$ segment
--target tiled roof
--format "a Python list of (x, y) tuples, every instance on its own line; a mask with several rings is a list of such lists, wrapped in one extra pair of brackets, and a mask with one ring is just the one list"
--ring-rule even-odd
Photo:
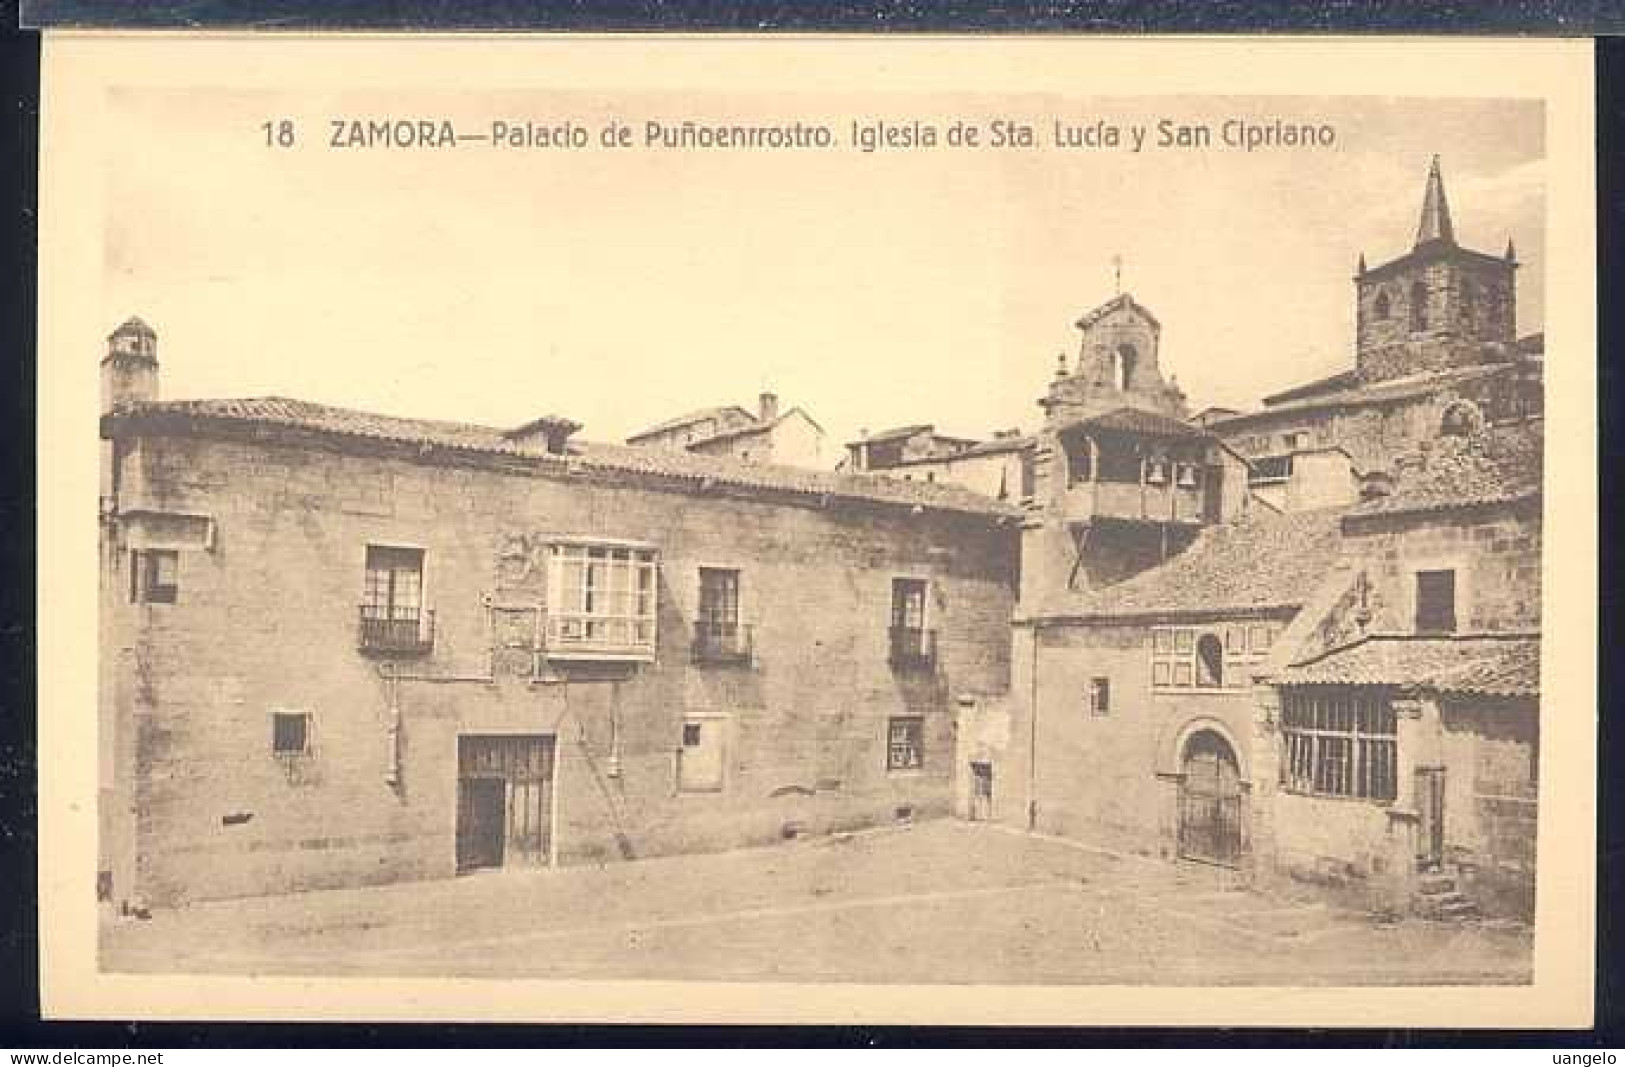
[(591, 470), (648, 475), (690, 483), (913, 507), (1005, 518), (1019, 518), (1021, 510), (954, 484), (904, 481), (879, 475), (831, 472), (771, 465), (673, 450), (571, 440), (564, 456), (509, 438), (502, 429), (462, 423), (393, 417), (280, 398), (140, 402), (120, 409), (113, 419), (132, 420), (137, 433), (146, 423), (171, 424), (176, 420), (197, 424), (226, 423), (302, 430), (342, 438), (363, 439), (524, 458), (541, 464), (572, 465)]
[(996, 437), (979, 443), (949, 458), (958, 459), (1016, 451), (1021, 451), (1033, 446), (1035, 442), (1035, 436), (1015, 434), (1002, 437)]
[(1297, 609), (1324, 577), (1337, 553), (1340, 540), (1339, 522), (1346, 509), (1320, 509), (1283, 513), (1256, 511), (1237, 521), (1205, 527), (1189, 547), (1165, 563), (1119, 583), (1092, 591), (1062, 593), (1038, 612), (1040, 616), (1106, 620), (1116, 618), (1171, 615), (1214, 615)]
[(1542, 492), (1543, 426), (1539, 421), (1494, 428), (1470, 438), (1445, 437), (1433, 440), (1417, 466), (1403, 466), (1395, 473), (1395, 484), (1389, 495), (1361, 504), (1351, 515), (1359, 518), (1450, 509), (1535, 498)]
[(1075, 324), (1080, 329), (1087, 329), (1116, 310), (1126, 307), (1135, 310), (1147, 320), (1155, 328), (1160, 329), (1160, 323), (1149, 310), (1135, 301), (1130, 293), (1124, 292), (1084, 314)]
[(1276, 680), (1283, 685), (1389, 686), (1451, 694), (1506, 697), (1539, 695), (1540, 640), (1535, 634), (1450, 636), (1372, 635), (1287, 668)]
[(639, 431), (629, 436), (628, 440), (633, 441), (683, 427), (690, 424), (712, 418), (720, 418), (730, 413), (735, 413), (746, 419), (754, 420), (755, 416), (738, 405), (720, 405), (697, 410), (662, 422)]
[(1286, 402), (1346, 389), (1359, 383), (1358, 372), (1352, 368), (1335, 374), (1298, 385), (1264, 397), (1262, 402), (1267, 406), (1274, 406)]
[(933, 432), (934, 426), (930, 424), (913, 424), (899, 427), (867, 435), (852, 444), (861, 444), (913, 436), (920, 433)]
[(1280, 403), (1212, 423), (1215, 430), (1232, 431), (1252, 421), (1279, 416), (1287, 413), (1400, 401), (1509, 371), (1514, 364), (1500, 363), (1457, 368), (1408, 376)]
[(801, 408), (797, 406), (771, 419), (763, 421), (759, 420), (753, 424), (689, 442), (687, 447), (693, 448), (760, 434), (768, 433), (795, 415), (800, 415), (822, 434), (823, 428)]
[(1206, 430), (1179, 419), (1137, 408), (1123, 407), (1104, 414), (1080, 418), (1059, 426), (1058, 430), (1086, 429), (1112, 431), (1145, 436), (1181, 438), (1212, 438), (1212, 434)]

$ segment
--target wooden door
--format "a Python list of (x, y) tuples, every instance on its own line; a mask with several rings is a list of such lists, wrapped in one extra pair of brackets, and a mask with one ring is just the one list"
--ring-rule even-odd
[(1417, 839), (1417, 863), (1420, 870), (1433, 870), (1441, 866), (1444, 858), (1445, 782), (1445, 770), (1442, 766), (1416, 769), (1417, 806), (1419, 817)]
[(1239, 771), (1235, 756), (1228, 743), (1214, 732), (1204, 730), (1194, 735), (1186, 746), (1179, 796), (1179, 819), (1178, 834), (1179, 854), (1182, 858), (1234, 867), (1241, 857), (1243, 846), (1241, 794)]
[(970, 764), (972, 778), (971, 782), (970, 815), (971, 821), (990, 821), (993, 817), (993, 769), (990, 763), (977, 761)]
[(553, 786), (554, 742), (551, 736), (527, 735), (505, 736), (495, 735), (459, 737), (459, 803), (457, 844), (458, 870), (498, 866), (541, 866), (550, 862)]
[(459, 782), (459, 814), (457, 834), (457, 866), (459, 871), (498, 867), (503, 865), (505, 836), (506, 783), (501, 778), (467, 778)]

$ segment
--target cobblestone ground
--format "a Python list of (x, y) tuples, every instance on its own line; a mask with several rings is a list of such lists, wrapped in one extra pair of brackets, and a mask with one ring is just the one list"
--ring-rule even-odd
[(1528, 983), (1532, 935), (1526, 927), (1476, 923), (1383, 922), (1316, 902), (1275, 898), (1237, 887), (1228, 871), (1122, 855), (977, 824), (942, 821), (726, 854), (661, 858), (610, 866), (476, 875), (452, 880), (212, 903), (156, 913), (149, 921), (107, 921), (102, 929), (102, 965), (108, 970), (251, 974), (342, 974), (624, 979), (687, 979), (944, 983), (1369, 984)]

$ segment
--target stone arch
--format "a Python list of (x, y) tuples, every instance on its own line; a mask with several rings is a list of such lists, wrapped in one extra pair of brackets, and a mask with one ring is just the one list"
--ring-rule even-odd
[(1410, 286), (1410, 305), (1409, 310), (1411, 331), (1416, 332), (1427, 330), (1429, 321), (1428, 308), (1428, 287), (1423, 280), (1419, 279)]
[(1440, 418), (1439, 431), (1441, 437), (1464, 437), (1476, 435), (1482, 428), (1484, 420), (1478, 405), (1466, 399), (1458, 399), (1446, 405)]
[(1216, 734), (1228, 744), (1236, 760), (1242, 783), (1246, 785), (1251, 783), (1250, 760), (1246, 749), (1242, 747), (1235, 733), (1222, 719), (1209, 715), (1196, 715), (1164, 730), (1158, 742), (1156, 758), (1158, 773), (1176, 775), (1180, 773), (1188, 744), (1195, 735), (1207, 731)]
[(1121, 391), (1127, 391), (1134, 381), (1139, 357), (1138, 351), (1132, 343), (1122, 343), (1114, 350), (1112, 364), (1112, 386)]

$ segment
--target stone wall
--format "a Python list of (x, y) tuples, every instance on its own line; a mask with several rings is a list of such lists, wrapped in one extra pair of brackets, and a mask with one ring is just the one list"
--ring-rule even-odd
[[(116, 890), (158, 903), (452, 874), (459, 735), (502, 733), (552, 736), (558, 757), (553, 846), (562, 864), (777, 840), (789, 822), (814, 830), (947, 813), (951, 802), (954, 693), (1002, 693), (1009, 671), (1008, 632), (1016, 572), (1016, 531), (988, 519), (809, 501), (799, 504), (677, 492), (598, 477), (555, 478), (279, 444), (180, 437), (145, 437), (125, 462), (121, 508), (205, 514), (215, 521), (214, 545), (182, 551), (176, 604), (129, 604), (126, 544), (109, 550), (104, 586), (108, 618), (103, 729), (130, 740), (114, 771), (132, 817), (108, 832), (137, 869)], [(570, 534), (643, 540), (659, 546), (659, 643), (654, 664), (531, 667), (528, 650), (500, 649), (494, 606), (516, 598), (540, 609), (547, 593), (500, 577), (514, 546)], [(436, 612), (431, 655), (397, 665), (397, 680), (356, 650), (357, 615), (368, 543), (416, 545), (425, 549), (426, 604)], [(745, 623), (753, 627), (755, 658), (748, 667), (710, 667), (690, 661), (700, 565), (741, 569)], [(887, 664), (892, 577), (928, 578), (939, 653), (935, 670), (910, 675)], [(718, 715), (727, 733), (725, 789), (713, 794), (677, 793), (676, 762), (685, 714)], [(886, 771), (886, 719), (917, 714), (925, 720), (922, 770)], [(312, 714), (312, 754), (292, 760), (271, 755), (271, 713), (282, 708)], [(399, 709), (399, 776), (393, 785), (393, 710)]]

